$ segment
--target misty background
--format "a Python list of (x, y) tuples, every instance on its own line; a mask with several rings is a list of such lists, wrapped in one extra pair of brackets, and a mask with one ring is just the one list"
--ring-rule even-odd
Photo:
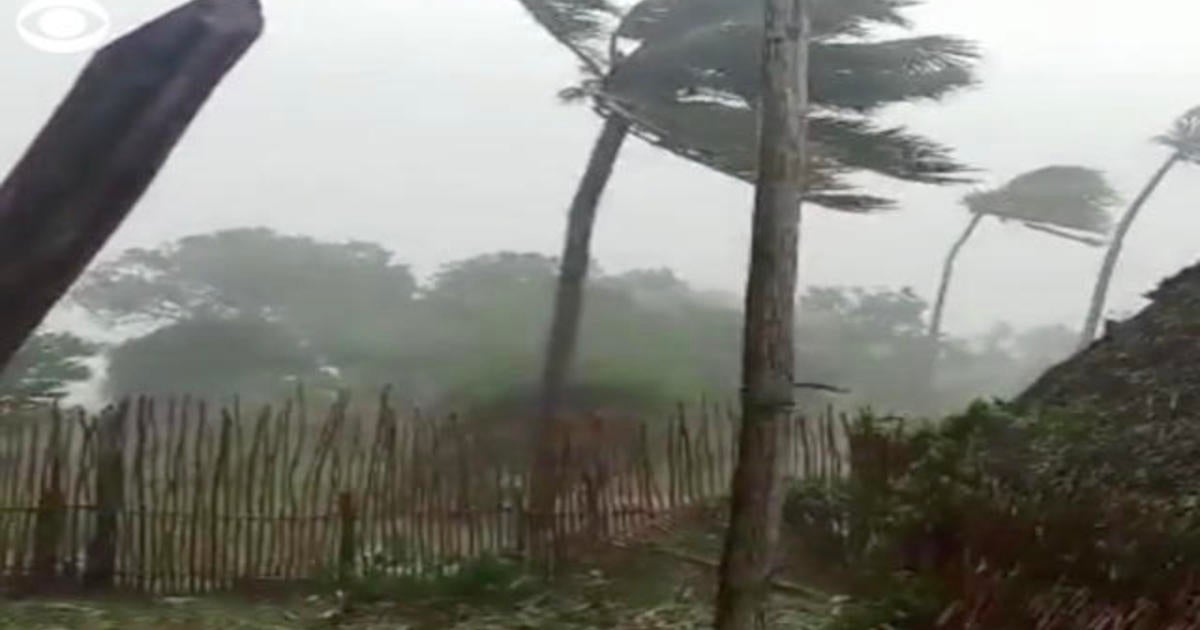
[[(329, 240), (356, 239), (381, 243), (424, 278), (445, 263), (500, 249), (558, 255), (567, 207), (600, 121), (586, 106), (562, 104), (555, 94), (578, 79), (575, 61), (511, 0), (267, 0), (268, 33), (213, 97), (145, 198), (100, 256), (103, 261), (132, 246), (150, 247), (185, 235), (252, 225)], [(994, 186), (1026, 170), (1050, 164), (1078, 164), (1104, 170), (1128, 202), (1165, 155), (1150, 139), (1200, 99), (1200, 42), (1190, 33), (1200, 7), (1184, 0), (1145, 0), (1133, 9), (1114, 0), (931, 0), (911, 11), (918, 33), (946, 33), (977, 41), (983, 53), (979, 87), (939, 103), (896, 107), (885, 117), (956, 149), (957, 158), (978, 169), (979, 187)], [(697, 289), (741, 294), (749, 241), (751, 187), (634, 141), (623, 154), (597, 226), (593, 254), (606, 273), (666, 266)], [(861, 177), (871, 192), (899, 199), (897, 210), (870, 216), (847, 215), (809, 206), (804, 212), (801, 287), (832, 285), (908, 287), (930, 300), (947, 246), (969, 218), (959, 199), (974, 186), (937, 188)], [(988, 222), (960, 262), (946, 319), (948, 334), (980, 335), (999, 323), (1080, 325), (1103, 250), (1072, 246), (1013, 225)], [(1129, 236), (1110, 300), (1110, 317), (1132, 312), (1158, 280), (1195, 261), (1200, 217), (1187, 201), (1200, 194), (1200, 182), (1183, 168), (1167, 180)], [(0, 171), (11, 168), (72, 82), (87, 56), (46, 54), (28, 47), (9, 29), (0, 32)], [(180, 3), (166, 0), (107, 0), (118, 34)], [(79, 325), (78, 315), (58, 313), (51, 325)], [(0, 14), (16, 13), (22, 2), (4, 0)]]

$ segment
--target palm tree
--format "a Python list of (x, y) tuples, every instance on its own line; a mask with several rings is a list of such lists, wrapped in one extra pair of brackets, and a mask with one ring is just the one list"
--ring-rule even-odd
[[(758, 176), (757, 129), (764, 13), (762, 3), (739, 0), (643, 0), (625, 12), (607, 0), (520, 0), (529, 13), (580, 61), (585, 80), (562, 94), (569, 99), (587, 99), (605, 122), (570, 208), (543, 379), (539, 434), (547, 435), (574, 354), (590, 255), (590, 240), (598, 205), (625, 140), (631, 134), (685, 158), (750, 183)], [(847, 173), (865, 170), (904, 180), (933, 184), (959, 183), (966, 169), (952, 159), (947, 148), (899, 127), (882, 128), (871, 121), (871, 114), (890, 104), (939, 98), (973, 84), (974, 46), (958, 38), (933, 36), (889, 40), (867, 39), (874, 25), (911, 26), (901, 12), (913, 0), (813, 0), (809, 124), (810, 153), (805, 198), (814, 204), (838, 210), (861, 212), (890, 208), (891, 201), (856, 191), (844, 180)], [(552, 455), (539, 456), (537, 467), (551, 466)]]
[(1020, 175), (998, 189), (970, 194), (962, 200), (971, 216), (963, 232), (951, 247), (944, 263), (928, 332), (930, 344), (930, 377), (935, 366), (941, 333), (944, 311), (955, 264), (963, 248), (985, 218), (990, 216), (1003, 221), (1016, 221), (1029, 228), (1092, 246), (1102, 246), (1112, 224), (1108, 211), (1119, 199), (1100, 171), (1076, 166), (1050, 166)]
[(1111, 282), (1127, 235), (1138, 215), (1170, 171), (1180, 163), (1200, 163), (1200, 105), (1190, 110), (1177, 119), (1169, 132), (1156, 138), (1156, 142), (1171, 149), (1171, 153), (1145, 186), (1119, 221), (1100, 270), (1080, 338), (1080, 349), (1086, 348), (1095, 339)]
[(781, 430), (792, 412), (794, 379), (794, 320), (800, 214), (806, 163), (810, 26), (807, 0), (767, 0), (761, 73), (762, 97), (762, 123), (759, 130), (760, 162), (754, 208), (750, 267), (746, 293), (742, 378), (743, 392), (739, 450), (732, 488), (731, 512), (720, 569), (715, 626), (718, 630), (749, 630), (755, 627), (763, 607), (778, 542), (783, 499), (783, 478), (777, 453)]

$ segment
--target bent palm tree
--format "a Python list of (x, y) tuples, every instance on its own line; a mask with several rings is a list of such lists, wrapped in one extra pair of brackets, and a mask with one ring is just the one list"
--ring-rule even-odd
[[(739, 0), (644, 0), (625, 12), (607, 0), (520, 0), (529, 13), (583, 64), (583, 84), (564, 91), (565, 98), (586, 98), (605, 123), (571, 206), (543, 378), (540, 433), (546, 436), (574, 355), (590, 254), (590, 240), (598, 204), (628, 134), (726, 174), (752, 183), (758, 174), (757, 129), (764, 16), (762, 3)], [(810, 155), (805, 197), (815, 204), (839, 210), (863, 212), (890, 207), (890, 200), (863, 194), (844, 181), (847, 173), (865, 170), (909, 181), (936, 184), (957, 183), (966, 169), (952, 159), (947, 148), (900, 128), (880, 128), (869, 116), (888, 104), (938, 98), (973, 84), (974, 46), (957, 38), (930, 36), (881, 41), (867, 38), (873, 25), (911, 26), (900, 12), (913, 0), (813, 0), (809, 124)], [(540, 470), (552, 465), (548, 454), (538, 458)]]
[(944, 311), (956, 261), (962, 250), (984, 218), (989, 216), (1004, 221), (1018, 221), (1026, 227), (1092, 246), (1102, 246), (1112, 224), (1108, 210), (1118, 201), (1118, 197), (1101, 172), (1092, 169), (1074, 166), (1051, 166), (1020, 175), (998, 189), (968, 195), (962, 201), (972, 216), (962, 234), (952, 246), (944, 262), (928, 334), (930, 346), (930, 377), (936, 364)]
[(1099, 273), (1080, 338), (1080, 349), (1086, 348), (1095, 339), (1115, 269), (1120, 257), (1125, 239), (1139, 213), (1172, 169), (1181, 162), (1200, 163), (1200, 106), (1188, 111), (1176, 121), (1169, 132), (1155, 139), (1156, 142), (1172, 149), (1171, 153), (1135, 199), (1118, 224)]

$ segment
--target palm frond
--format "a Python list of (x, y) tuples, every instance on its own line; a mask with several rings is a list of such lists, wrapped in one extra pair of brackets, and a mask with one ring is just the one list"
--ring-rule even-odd
[(1028, 225), (1066, 229), (1092, 234), (1107, 234), (1111, 228), (1112, 222), (1109, 210), (1120, 202), (1120, 198), (1107, 181), (1103, 173), (1097, 170), (1078, 166), (1050, 166), (1022, 174), (998, 189), (974, 193), (963, 199), (970, 212), (994, 216), (1003, 220), (1015, 220)]
[(975, 84), (974, 68), (979, 58), (978, 50), (973, 44), (959, 38), (942, 36), (924, 36), (869, 43), (830, 43), (814, 45), (812, 51), (810, 79), (813, 100), (825, 106), (849, 109), (863, 112), (874, 110), (892, 103), (939, 99)]
[(1025, 227), (1036, 231), (1040, 231), (1057, 237), (1075, 241), (1090, 247), (1101, 247), (1108, 243), (1108, 238), (1093, 236), (1086, 234), (1079, 234), (1072, 231), (1043, 224), (1028, 222), (1024, 222)]
[(611, 61), (608, 57), (608, 42), (621, 14), (620, 10), (608, 0), (518, 0), (527, 12), (549, 33), (582, 61), (587, 72), (595, 77), (604, 76), (610, 68)]
[[(629, 118), (635, 134), (656, 146), (736, 178), (753, 182), (757, 167), (757, 107), (760, 96), (760, 59), (762, 52), (763, 2), (744, 0), (641, 0), (616, 23), (604, 59), (605, 75), (585, 82), (583, 89), (564, 92), (571, 98), (590, 93), (597, 111)], [(920, 0), (813, 0), (814, 40), (809, 77), (814, 113), (810, 122), (814, 171), (809, 191), (814, 203), (857, 212), (889, 206), (888, 200), (860, 194), (843, 180), (849, 172), (868, 171), (903, 180), (935, 184), (961, 182), (968, 169), (953, 159), (948, 148), (901, 128), (878, 128), (866, 116), (886, 105), (923, 99), (937, 99), (973, 84), (977, 50), (963, 39), (934, 36), (863, 42), (876, 25), (911, 26), (901, 12)], [(562, 41), (597, 41), (594, 25), (611, 16), (606, 0), (521, 0), (535, 17), (555, 9), (542, 23), (573, 23), (581, 10), (584, 25), (558, 31), (574, 33), (557, 37)], [(578, 3), (575, 12), (563, 8)]]
[[(739, 24), (762, 25), (764, 21), (764, 3), (741, 0), (643, 0), (628, 12), (619, 26), (617, 36), (624, 39), (640, 42), (678, 38), (703, 24)], [(912, 26), (901, 11), (917, 4), (918, 0), (815, 0), (812, 4), (812, 21), (814, 37), (817, 41), (841, 37), (866, 37), (874, 26), (889, 25), (905, 28)]]
[[(891, 208), (891, 200), (859, 193), (842, 178), (849, 172), (875, 165), (886, 174), (939, 184), (949, 177), (948, 172), (958, 172), (957, 165), (945, 158), (942, 149), (897, 129), (879, 130), (865, 123), (857, 125), (845, 125), (835, 117), (812, 116), (809, 123), (813, 139), (807, 198), (810, 202), (835, 210), (862, 212)], [(649, 143), (734, 178), (749, 182), (756, 178), (758, 156), (756, 135), (757, 115), (752, 109), (730, 107), (719, 103), (698, 101), (656, 107), (651, 102), (623, 109), (624, 115), (632, 120), (634, 133)], [(888, 163), (890, 153), (925, 157), (908, 164), (909, 171), (901, 172)], [(923, 165), (929, 169), (928, 173), (919, 173)], [(834, 143), (850, 144), (854, 146), (838, 146)]]
[(950, 149), (899, 127), (879, 128), (867, 120), (830, 114), (822, 115), (812, 115), (809, 122), (810, 139), (816, 151), (849, 169), (868, 171), (901, 180), (931, 184), (963, 183), (970, 180), (963, 176), (971, 170), (952, 159)]
[[(811, 100), (820, 106), (866, 113), (897, 102), (940, 99), (975, 84), (974, 67), (979, 57), (976, 46), (956, 37), (926, 36), (865, 43), (817, 42), (812, 46), (809, 83)], [(608, 80), (611, 89), (666, 101), (678, 94), (701, 91), (736, 94), (747, 103), (756, 103), (760, 96), (761, 41), (763, 36), (761, 23), (717, 22), (694, 27), (671, 38), (648, 40), (622, 60)]]
[(1190, 162), (1200, 163), (1200, 105), (1188, 111), (1177, 119), (1168, 133), (1162, 135), (1156, 138), (1157, 142), (1173, 149), (1184, 159)]

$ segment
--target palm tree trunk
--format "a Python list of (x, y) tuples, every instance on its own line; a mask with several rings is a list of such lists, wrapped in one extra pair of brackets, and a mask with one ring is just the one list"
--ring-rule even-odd
[(585, 284), (590, 260), (590, 244), (599, 202), (610, 178), (621, 148), (628, 135), (630, 124), (625, 118), (615, 114), (608, 117), (592, 151), (588, 165), (570, 208), (553, 315), (545, 359), (534, 444), (535, 454), (531, 477), (531, 541), (534, 558), (549, 568), (553, 550), (551, 524), (557, 489), (557, 444), (554, 438), (557, 416), (576, 347), (583, 308)]
[(738, 459), (733, 480), (730, 524), (726, 533), (716, 607), (716, 630), (749, 630), (755, 626), (766, 602), (779, 534), (783, 496), (783, 482), (778, 456), (780, 430), (793, 411), (794, 353), (793, 337), (800, 213), (805, 167), (809, 24), (806, 0), (767, 0), (762, 90), (759, 168), (754, 214), (749, 275), (747, 284), (743, 346), (742, 413)]
[(1115, 231), (1099, 273), (1081, 335), (1079, 346), (1080, 350), (1087, 348), (1095, 339), (1115, 269), (1119, 260), (1124, 241), (1139, 213), (1167, 175), (1180, 160), (1182, 155), (1175, 151), (1152, 177), (1121, 219)]
[(940, 339), (944, 315), (944, 311), (956, 261), (962, 250), (981, 222), (983, 215), (976, 212), (959, 238), (952, 246), (944, 262), (939, 287), (931, 316), (931, 322), (928, 334), (931, 343), (934, 348)]
[(924, 359), (923, 372), (919, 372), (923, 381), (918, 386), (923, 387), (931, 402), (934, 397), (937, 368), (940, 352), (940, 343), (945, 307), (956, 261), (965, 245), (977, 229), (984, 215), (979, 213), (974, 213), (970, 221), (958, 239), (952, 246), (944, 262), (939, 286), (932, 312)]

